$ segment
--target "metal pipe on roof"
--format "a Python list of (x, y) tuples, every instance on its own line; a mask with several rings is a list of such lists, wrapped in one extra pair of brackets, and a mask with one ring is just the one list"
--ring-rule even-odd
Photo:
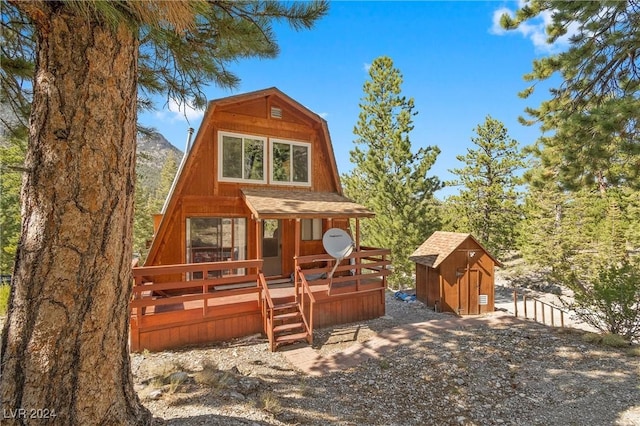
[(191, 127), (188, 128), (188, 134), (185, 149), (185, 154), (190, 151), (191, 145), (192, 136), (194, 132), (194, 129)]

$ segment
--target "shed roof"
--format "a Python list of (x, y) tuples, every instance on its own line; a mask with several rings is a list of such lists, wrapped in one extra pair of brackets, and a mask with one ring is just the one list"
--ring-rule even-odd
[(435, 269), (469, 237), (484, 250), (494, 261), (499, 267), (503, 264), (490, 254), (483, 245), (475, 239), (472, 234), (466, 233), (449, 232), (441, 231), (435, 231), (420, 247), (419, 246), (409, 258), (416, 263), (422, 264)]
[(262, 189), (242, 189), (242, 195), (248, 206), (256, 218), (260, 219), (275, 218), (296, 218), (339, 217), (345, 218), (354, 217), (371, 217), (375, 214), (366, 208), (337, 193)]

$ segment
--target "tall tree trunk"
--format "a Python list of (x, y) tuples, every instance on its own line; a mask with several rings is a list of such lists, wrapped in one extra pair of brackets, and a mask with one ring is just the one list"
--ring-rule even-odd
[(130, 294), (131, 239), (135, 174), (137, 35), (125, 25), (111, 26), (87, 14), (74, 14), (53, 2), (20, 4), (36, 24), (38, 48), (28, 152), (22, 194), (22, 233), (17, 256), (8, 319), (2, 334), (1, 377), (0, 387), (4, 423), (33, 424), (26, 416), (55, 416), (53, 424), (144, 424), (150, 422), (150, 414), (140, 403), (133, 388), (128, 349), (128, 305)]

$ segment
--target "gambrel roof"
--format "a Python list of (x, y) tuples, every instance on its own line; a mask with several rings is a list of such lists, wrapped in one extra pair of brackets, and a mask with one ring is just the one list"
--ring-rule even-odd
[[(372, 212), (344, 197), (328, 127), (326, 120), (275, 87), (236, 95), (210, 101), (200, 126), (196, 133), (191, 146), (184, 155), (162, 211), (156, 218), (156, 232), (152, 241), (147, 261), (149, 265), (168, 252), (172, 257), (179, 249), (170, 249), (184, 242), (184, 222), (186, 217), (208, 215), (219, 216), (252, 216), (257, 219), (272, 218), (325, 218), (372, 217)], [(218, 136), (222, 132), (255, 135), (259, 137), (306, 142), (311, 148), (309, 187), (288, 185), (271, 181), (258, 183), (249, 181), (238, 182), (224, 181), (219, 178), (220, 156)]]

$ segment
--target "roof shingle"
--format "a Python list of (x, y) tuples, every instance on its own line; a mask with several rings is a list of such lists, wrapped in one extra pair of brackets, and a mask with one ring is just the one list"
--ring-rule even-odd
[(472, 234), (440, 231), (436, 231), (419, 247), (418, 247), (410, 257), (410, 260), (433, 268), (437, 268), (439, 264), (443, 261), (458, 247)]
[(269, 218), (298, 218), (331, 217), (338, 218), (371, 217), (375, 214), (366, 208), (337, 193), (320, 192), (261, 189), (242, 189), (242, 193), (247, 205), (256, 218), (262, 219)]

